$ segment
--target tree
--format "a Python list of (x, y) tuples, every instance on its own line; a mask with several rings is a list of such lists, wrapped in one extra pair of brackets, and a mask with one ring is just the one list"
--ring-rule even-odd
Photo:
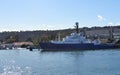
[(25, 40), (28, 42), (32, 42), (32, 38), (30, 37)]
[(33, 42), (34, 46), (38, 46), (40, 42), (40, 38), (35, 38), (37, 39), (33, 39)]
[(17, 35), (13, 36), (7, 36), (6, 40), (5, 38), (6, 42), (7, 43), (11, 43), (20, 41), (19, 40), (19, 36)]
[(19, 40), (19, 36), (17, 35), (14, 36), (15, 42), (18, 42)]

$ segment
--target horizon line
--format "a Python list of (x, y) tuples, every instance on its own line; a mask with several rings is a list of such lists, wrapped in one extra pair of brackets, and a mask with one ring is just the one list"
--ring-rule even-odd
[[(6, 30), (0, 31), (0, 33), (5, 32), (25, 32), (29, 31), (27, 32), (32, 31), (55, 31), (62, 30), (71, 29), (75, 29), (73, 28), (65, 28), (61, 29), (45, 29), (37, 30), (39, 29), (33, 30)], [(120, 25), (114, 25), (116, 26), (111, 25), (113, 26), (110, 25), (108, 26), (98, 26), (86, 27), (78, 27), (81, 28), (89, 28), (98, 27), (102, 28), (107, 27), (115, 27), (120, 26)]]

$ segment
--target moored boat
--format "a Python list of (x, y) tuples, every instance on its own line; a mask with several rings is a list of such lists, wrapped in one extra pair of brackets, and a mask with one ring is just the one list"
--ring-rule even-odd
[(71, 35), (69, 36), (65, 36), (67, 37), (63, 38), (62, 42), (60, 39), (60, 32), (58, 35), (58, 40), (56, 41), (44, 42), (40, 42), (40, 44), (39, 44), (41, 49), (44, 51), (49, 51), (53, 50), (54, 51), (59, 51), (57, 50), (61, 51), (65, 51), (74, 50), (72, 51), (77, 50), (89, 50), (104, 49), (113, 49), (118, 47), (116, 45), (112, 43), (106, 44), (101, 43), (101, 42), (99, 38), (94, 38), (96, 39), (92, 40), (88, 38), (86, 38), (85, 34), (82, 32), (79, 33), (79, 26), (78, 28), (79, 23), (77, 21), (76, 23), (76, 32), (75, 33), (71, 33)]

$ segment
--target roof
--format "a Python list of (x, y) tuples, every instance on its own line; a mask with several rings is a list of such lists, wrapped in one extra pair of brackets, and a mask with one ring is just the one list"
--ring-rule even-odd
[(15, 42), (12, 44), (17, 45), (24, 45), (22, 44), (27, 45), (33, 45), (33, 43), (31, 42)]

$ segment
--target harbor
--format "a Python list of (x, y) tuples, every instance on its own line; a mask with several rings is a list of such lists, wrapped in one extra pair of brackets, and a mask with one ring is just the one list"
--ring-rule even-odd
[(120, 75), (120, 19), (120, 0), (0, 0), (0, 75)]
[[(14, 49), (20, 49), (24, 48), (32, 50), (33, 49), (51, 50), (62, 50), (60, 51), (69, 50), (88, 50), (105, 49), (111, 49), (120, 48), (120, 26), (116, 26), (100, 27), (96, 27), (86, 28), (88, 27), (79, 28), (79, 22), (75, 22), (74, 26), (76, 27), (72, 29), (57, 30), (51, 31), (33, 31), (15, 32), (4, 32), (0, 33), (0, 49), (7, 49), (5, 50)], [(12, 35), (7, 35), (10, 34)], [(24, 36), (27, 35), (29, 36)]]

